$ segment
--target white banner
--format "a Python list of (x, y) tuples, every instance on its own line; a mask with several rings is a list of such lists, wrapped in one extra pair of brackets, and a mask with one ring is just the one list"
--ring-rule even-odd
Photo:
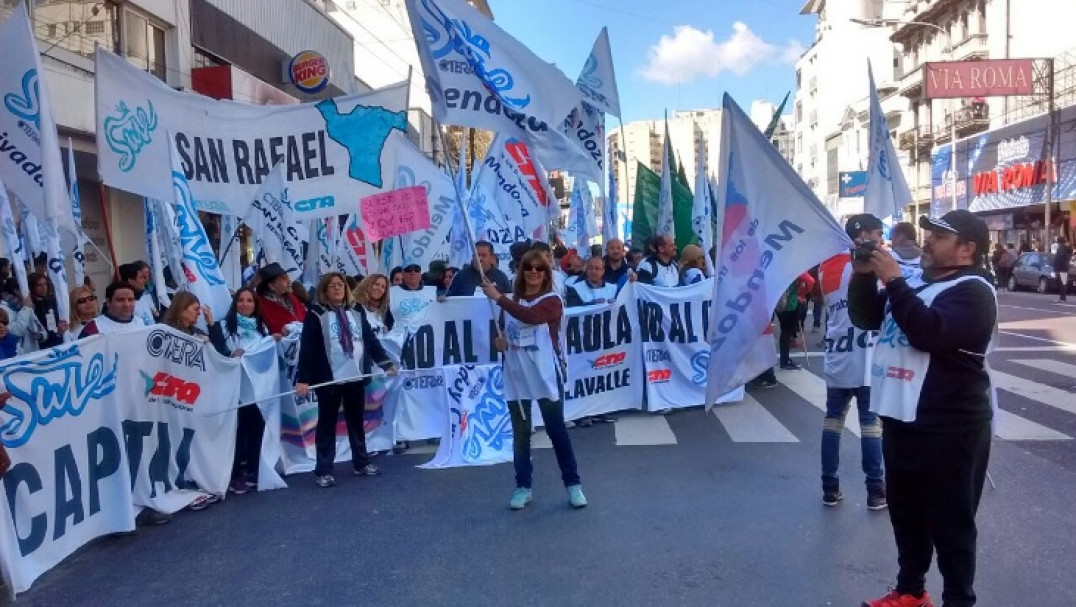
[(453, 365), (441, 369), (448, 401), (447, 425), (441, 439), (437, 453), (431, 461), (418, 467), (430, 469), (464, 466), (489, 465), (510, 462), (513, 458), (513, 436), (510, 415), (504, 396), (504, 381), (501, 365)]
[[(666, 288), (634, 283), (634, 291), (637, 299), (638, 322), (647, 381), (646, 385), (647, 405), (650, 411), (704, 405), (710, 350), (706, 337), (709, 326), (713, 278), (689, 286)], [(742, 400), (742, 391), (734, 388), (732, 392), (720, 396), (715, 402)]]
[(111, 396), (116, 387), (116, 358), (108, 353), (105, 337), (92, 338), (7, 361), (0, 368), (0, 380), (11, 395), (0, 415), (0, 441), (8, 451), (14, 465), (1, 481), (5, 498), (0, 501), (0, 569), (11, 594), (28, 590), (35, 579), (90, 540), (106, 534), (134, 530), (134, 513), (130, 498), (131, 480), (123, 447), (124, 438), (119, 409)]
[(0, 27), (0, 40), (4, 41), (4, 64), (0, 72), (0, 99), (4, 105), (0, 109), (0, 178), (15, 195), (27, 205), (33, 215), (42, 220), (55, 218), (59, 230), (73, 242), (76, 233), (63, 169), (57, 132), (45, 79), (42, 75), (38, 52), (24, 3), (15, 3), (15, 9)]
[(565, 418), (572, 419), (616, 411), (642, 408), (645, 377), (636, 303), (632, 288), (623, 288), (614, 304), (566, 308), (562, 328), (565, 338), (568, 375), (564, 388)]
[(202, 493), (224, 495), (229, 483), (234, 453), (241, 373), (239, 360), (222, 356), (200, 338), (185, 334), (161, 324), (139, 330), (108, 335), (109, 348), (125, 372), (117, 374), (116, 405), (122, 409), (130, 469), (133, 473), (132, 493), (134, 504), (169, 513), (181, 510)]
[(293, 206), (300, 217), (324, 217), (348, 212), (361, 197), (378, 192), (392, 181), (394, 155), (386, 149), (391, 131), (407, 132), (408, 86), (406, 82), (364, 95), (351, 95), (304, 104), (284, 106), (267, 106), (215, 100), (174, 90), (121, 57), (100, 49), (96, 50), (95, 79), (99, 171), (105, 184), (152, 198), (169, 199), (170, 147), (177, 147), (182, 169), (200, 210), (242, 216), (263, 180), (275, 164), (284, 163)]

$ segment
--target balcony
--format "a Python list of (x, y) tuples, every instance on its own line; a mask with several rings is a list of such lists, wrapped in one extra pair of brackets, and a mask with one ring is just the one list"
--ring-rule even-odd
[(965, 60), (986, 58), (988, 55), (987, 34), (970, 34), (962, 40), (955, 42), (952, 55), (955, 61), (965, 61)]
[(902, 96), (913, 99), (918, 99), (921, 94), (923, 86), (923, 68), (921, 63), (913, 68), (903, 72), (897, 84), (898, 91)]
[(929, 127), (921, 126), (921, 127), (910, 129), (899, 134), (898, 139), (898, 143), (899, 149), (908, 151), (915, 150), (919, 153), (925, 151), (929, 152), (934, 142), (934, 135)]
[[(972, 102), (974, 103), (955, 111), (957, 138), (963, 138), (984, 131), (989, 127), (989, 107), (983, 102)], [(951, 116), (947, 116), (944, 128), (935, 131), (934, 136), (936, 143), (950, 142), (953, 122)]]

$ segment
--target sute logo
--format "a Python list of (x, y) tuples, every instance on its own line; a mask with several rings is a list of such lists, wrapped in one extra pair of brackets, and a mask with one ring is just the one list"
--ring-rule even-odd
[(619, 353), (610, 353), (589, 361), (592, 369), (597, 369), (619, 365), (626, 360), (627, 352), (621, 352)]
[(672, 372), (671, 369), (656, 369), (648, 372), (647, 377), (648, 382), (653, 383), (664, 383), (670, 381), (672, 376)]
[(4, 96), (4, 104), (9, 111), (20, 119), (32, 124), (35, 128), (40, 129), (40, 116), (38, 75), (36, 69), (30, 69), (24, 73), (21, 82), (22, 94), (10, 93)]
[(145, 395), (173, 399), (191, 408), (200, 395), (200, 386), (195, 383), (186, 381), (161, 371), (151, 377), (144, 372), (140, 372), (146, 384)]
[(137, 107), (132, 111), (124, 101), (119, 103), (114, 114), (105, 117), (103, 125), (105, 133), (105, 140), (111, 150), (120, 157), (119, 162), (120, 171), (129, 172), (134, 168), (137, 158), (144, 148), (152, 143), (152, 135), (158, 125), (158, 118), (151, 101), (147, 101), (147, 109)]

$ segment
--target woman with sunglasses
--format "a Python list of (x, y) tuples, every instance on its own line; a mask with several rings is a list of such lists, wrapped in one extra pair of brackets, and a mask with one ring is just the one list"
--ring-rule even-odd
[(511, 298), (503, 294), (490, 282), (483, 285), (484, 293), (501, 307), (500, 322), (504, 333), (495, 340), (495, 347), (504, 354), (504, 388), (513, 427), (513, 448), (516, 488), (510, 501), (510, 509), (521, 510), (532, 500), (531, 417), (528, 410), (531, 400), (538, 400), (547, 433), (552, 443), (571, 506), (579, 509), (588, 505), (581, 486), (571, 442), (565, 427), (562, 388), (566, 370), (560, 342), (560, 327), (563, 315), (563, 302), (553, 289), (553, 274), (548, 260), (542, 252), (532, 250), (523, 256)]
[[(234, 295), (231, 305), (223, 321), (210, 326), (209, 335), (217, 350), (236, 358), (243, 356), (246, 350), (269, 335), (260, 313), (254, 288), (242, 286)], [(252, 403), (237, 409), (237, 436), (229, 490), (238, 495), (244, 494), (256, 487), (261, 448), (265, 424), (257, 404)]]
[(87, 286), (79, 286), (70, 290), (69, 296), (71, 315), (69, 330), (65, 332), (63, 337), (65, 343), (76, 341), (82, 330), (97, 317), (99, 312), (98, 299), (91, 288)]
[(0, 360), (4, 360), (15, 357), (19, 355), (19, 337), (9, 331), (10, 319), (8, 312), (5, 307), (0, 307)]
[(373, 331), (362, 306), (356, 306), (344, 276), (336, 271), (322, 276), (315, 293), (315, 301), (307, 311), (302, 330), (296, 376), (296, 395), (305, 397), (313, 384), (335, 383), (314, 388), (318, 401), (318, 418), (315, 434), (316, 460), (314, 473), (316, 484), (323, 488), (333, 487), (336, 481), (332, 474), (336, 451), (337, 414), (342, 405), (351, 449), (354, 475), (376, 476), (381, 471), (369, 461), (364, 430), (365, 388), (374, 362), (392, 376), (396, 376), (396, 369)]

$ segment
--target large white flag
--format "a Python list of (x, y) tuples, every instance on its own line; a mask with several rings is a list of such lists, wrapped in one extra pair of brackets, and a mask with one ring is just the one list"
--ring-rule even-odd
[(712, 301), (708, 340), (711, 350), (708, 367), (707, 404), (759, 374), (765, 368), (749, 368), (741, 364), (762, 336), (779, 298), (798, 275), (812, 266), (851, 247), (853, 243), (804, 182), (738, 106), (725, 93), (723, 103), (721, 152), (723, 185), (718, 191), (718, 208), (724, 211), (723, 237)]
[(162, 305), (169, 305), (170, 301), (164, 271), (167, 266), (165, 259), (161, 230), (162, 220), (157, 210), (157, 205), (149, 199), (144, 199), (146, 248), (155, 292)]
[[(175, 219), (182, 248), (182, 267), (187, 289), (198, 298), (203, 306), (209, 306), (216, 318), (222, 318), (230, 307), (231, 297), (225, 281), (192, 197), (188, 182), (181, 167), (178, 152), (173, 149), (173, 161), (172, 180), (174, 189)], [(204, 318), (198, 318), (199, 326), (204, 326)]]
[(621, 115), (619, 95), (613, 65), (607, 28), (603, 27), (596, 40), (576, 84), (583, 94), (585, 102), (603, 112), (617, 116)]
[(10, 259), (19, 286), (21, 297), (29, 297), (29, 292), (26, 268), (26, 253), (23, 243), (18, 234), (4, 180), (0, 177), (0, 234), (3, 238), (5, 256)]
[(712, 205), (710, 186), (707, 176), (705, 141), (700, 138), (698, 154), (699, 160), (694, 193), (692, 215), (692, 226), (704, 254), (707, 278), (714, 275), (713, 266), (710, 252), (713, 245)]
[(278, 164), (263, 182), (243, 220), (244, 224), (251, 228), (254, 236), (261, 245), (262, 254), (267, 262), (280, 264), (292, 280), (298, 280), (302, 274), (303, 262), (303, 246), (306, 234), (301, 225), (295, 218), (285, 178), (285, 172), (283, 164)]
[(585, 175), (588, 179), (602, 184), (605, 170), (605, 115), (606, 114), (582, 101), (564, 121), (562, 128), (566, 137), (576, 145), (582, 153), (582, 160), (558, 164), (556, 168), (564, 169), (578, 175)]
[(200, 210), (243, 216), (263, 180), (279, 162), (286, 166), (286, 181), (300, 218), (330, 216), (348, 212), (358, 198), (378, 192), (392, 179), (394, 155), (388, 147), (392, 131), (407, 131), (408, 84), (404, 82), (368, 93), (342, 96), (311, 103), (267, 106), (217, 100), (174, 90), (120, 56), (98, 49), (95, 55), (95, 81), (98, 168), (103, 181), (110, 186), (167, 201), (172, 195), (165, 176), (171, 173), (170, 148), (178, 148), (181, 168)]
[[(187, 278), (183, 268), (184, 251), (177, 220), (176, 208), (173, 204), (160, 200), (146, 198), (146, 205), (153, 210), (154, 223), (153, 228), (157, 233), (156, 242), (159, 246), (162, 260), (162, 265), (169, 268), (172, 278), (176, 285), (185, 287), (187, 283)], [(159, 278), (155, 277), (155, 285), (161, 290), (157, 291), (159, 298), (167, 292), (163, 268)]]
[(47, 264), (47, 272), (52, 283), (56, 299), (56, 305), (59, 321), (70, 321), (70, 306), (69, 289), (65, 267), (66, 258), (59, 234), (58, 220), (54, 218), (43, 221), (39, 226), (45, 244)]
[(466, 215), (469, 204), (469, 197), (466, 186), (466, 146), (461, 143), (458, 166), (453, 181), (456, 194), (456, 203), (453, 209), (449, 240), (449, 265), (458, 268), (462, 268), (471, 263), (474, 255), (474, 246), (475, 238), (469, 221)]
[(572, 110), (579, 105), (582, 93), (560, 70), (535, 55), (526, 47), (462, 0), (405, 0), (432, 104), (434, 116), (440, 123), (487, 129), (523, 140), (548, 168), (577, 169), (577, 163), (586, 162), (586, 155), (558, 129)]
[(669, 235), (675, 237), (674, 214), (674, 204), (672, 192), (672, 174), (675, 169), (672, 165), (671, 140), (667, 120), (665, 126), (665, 132), (662, 156), (662, 169), (659, 198), (657, 222), (657, 228), (654, 232), (655, 235)]
[(4, 46), (3, 64), (0, 68), (0, 99), (3, 103), (0, 113), (0, 177), (15, 196), (26, 204), (33, 215), (42, 220), (55, 218), (59, 229), (68, 239), (76, 235), (65, 181), (56, 126), (29, 19), (23, 2), (17, 2), (11, 15), (0, 27), (0, 38)]
[(565, 243), (570, 248), (575, 248), (578, 254), (585, 259), (589, 257), (590, 239), (597, 234), (597, 230), (594, 211), (593, 199), (588, 185), (583, 178), (578, 177), (574, 180), (570, 203), (568, 226), (565, 230)]
[(603, 207), (603, 220), (602, 229), (603, 243), (606, 248), (611, 240), (619, 238), (618, 229), (618, 199), (617, 184), (611, 171), (607, 176), (608, 180), (608, 188)]
[(868, 72), (870, 92), (869, 157), (867, 171), (867, 185), (864, 195), (864, 211), (880, 218), (888, 218), (900, 213), (904, 206), (910, 203), (912, 198), (894, 149), (887, 119), (882, 110), (871, 67), (868, 59)]
[[(230, 290), (235, 291), (243, 284), (239, 238), (238, 231), (240, 224), (240, 219), (230, 215), (222, 215), (220, 219), (221, 226), (220, 233), (220, 245), (219, 250), (221, 254), (221, 271)], [(304, 229), (300, 225), (298, 229)]]
[(409, 141), (397, 147), (395, 189), (422, 185), (426, 189), (430, 216), (430, 227), (403, 235), (392, 247), (392, 254), (398, 256), (401, 261), (385, 264), (389, 268), (414, 262), (426, 269), (434, 259), (448, 259), (448, 237), (452, 226), (453, 210), (456, 205), (455, 184), (451, 178), (434, 164)]

